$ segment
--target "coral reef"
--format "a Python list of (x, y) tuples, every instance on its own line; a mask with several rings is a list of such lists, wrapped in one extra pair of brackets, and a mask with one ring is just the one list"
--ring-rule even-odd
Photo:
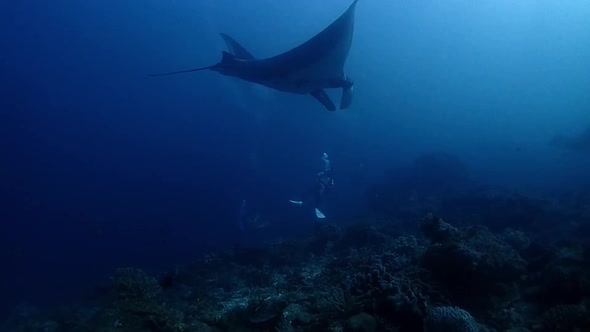
[(424, 320), (424, 332), (480, 332), (481, 328), (469, 312), (457, 307), (451, 307), (445, 306), (443, 307), (432, 307)]
[(256, 331), (364, 331), (434, 332), (511, 331), (590, 331), (588, 308), (590, 301), (590, 271), (588, 249), (583, 243), (556, 240), (550, 243), (541, 243), (527, 237), (525, 232), (511, 228), (498, 233), (483, 226), (460, 226), (429, 212), (416, 222), (420, 233), (401, 232), (395, 221), (363, 222), (343, 228), (325, 224), (306, 238), (289, 240), (255, 248), (237, 248), (224, 252), (205, 254), (192, 264), (158, 276), (151, 276), (138, 268), (123, 268), (116, 270), (107, 287), (98, 291), (94, 301), (45, 310), (22, 308), (0, 326), (2, 331), (121, 331), (187, 332)]

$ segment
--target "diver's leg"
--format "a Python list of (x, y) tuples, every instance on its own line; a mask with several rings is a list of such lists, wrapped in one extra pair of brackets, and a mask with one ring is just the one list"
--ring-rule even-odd
[(289, 202), (295, 205), (302, 205), (312, 197), (313, 197), (314, 193), (314, 191), (313, 190), (309, 190), (300, 195), (301, 199), (302, 200), (289, 200)]
[(315, 214), (318, 219), (324, 219), (325, 217), (325, 215), (319, 210), (322, 200), (322, 195), (323, 193), (319, 191), (317, 191), (314, 193), (313, 200), (313, 205)]

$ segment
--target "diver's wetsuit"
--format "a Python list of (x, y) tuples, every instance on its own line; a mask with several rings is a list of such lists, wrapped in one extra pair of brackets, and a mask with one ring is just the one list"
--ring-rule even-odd
[(318, 173), (314, 186), (310, 192), (305, 196), (309, 197), (313, 207), (315, 208), (319, 208), (322, 201), (323, 196), (325, 193), (330, 191), (334, 184), (333, 174), (331, 169), (327, 169), (329, 170), (323, 171)]

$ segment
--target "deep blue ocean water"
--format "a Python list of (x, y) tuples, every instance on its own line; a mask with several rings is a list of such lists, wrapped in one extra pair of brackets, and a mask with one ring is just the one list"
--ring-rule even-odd
[[(367, 191), (388, 171), (425, 153), (442, 152), (459, 156), (470, 168), (472, 176), (482, 183), (549, 197), (565, 190), (585, 189), (590, 185), (590, 143), (564, 146), (553, 143), (557, 136), (582, 141), (590, 122), (590, 7), (583, 1), (447, 1), (443, 2), (359, 0), (353, 43), (345, 69), (355, 82), (355, 97), (351, 109), (329, 113), (310, 97), (283, 93), (208, 72), (161, 78), (147, 77), (151, 73), (203, 66), (217, 62), (224, 47), (218, 32), (231, 34), (259, 57), (275, 55), (299, 44), (329, 24), (350, 4), (345, 0), (312, 1), (230, 0), (203, 1), (53, 1), (23, 0), (3, 4), (0, 13), (0, 191), (0, 287), (2, 311), (24, 302), (47, 304), (65, 302), (108, 280), (116, 266), (138, 266), (155, 273), (192, 260), (203, 252), (291, 237), (311, 231), (312, 221), (288, 205), (287, 200), (305, 190), (321, 167), (321, 153), (329, 153), (336, 175), (336, 189), (324, 211), (333, 220), (345, 222), (365, 212)], [(266, 226), (241, 232), (236, 219), (241, 200), (248, 201), (248, 218)]]

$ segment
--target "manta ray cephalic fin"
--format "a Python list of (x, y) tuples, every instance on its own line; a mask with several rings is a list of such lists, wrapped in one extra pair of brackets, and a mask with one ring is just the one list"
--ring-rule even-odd
[(318, 90), (312, 91), (310, 94), (328, 110), (330, 111), (334, 111), (336, 110), (336, 106), (335, 105), (327, 94), (324, 89), (320, 89)]

